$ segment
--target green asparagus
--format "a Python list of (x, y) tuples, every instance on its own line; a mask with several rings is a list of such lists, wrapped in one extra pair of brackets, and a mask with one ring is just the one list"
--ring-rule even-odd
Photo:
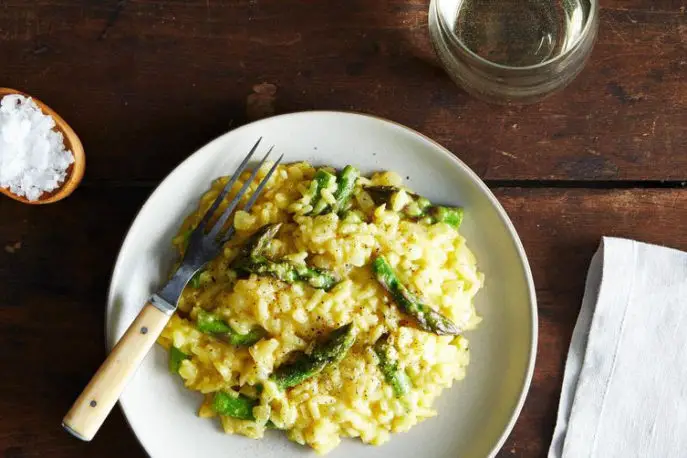
[(345, 210), (352, 195), (358, 178), (360, 176), (360, 172), (355, 168), (347, 164), (337, 177), (337, 188), (334, 194), (336, 201), (335, 207), (333, 210), (338, 213)]
[(254, 421), (253, 408), (259, 404), (258, 400), (249, 397), (242, 394), (231, 394), (225, 391), (219, 391), (215, 393), (212, 404), (212, 408), (218, 415), (229, 416), (237, 419)]
[[(360, 172), (354, 167), (347, 165), (336, 177), (323, 169), (318, 170), (315, 175), (310, 188), (309, 193), (316, 192), (311, 201), (313, 208), (309, 215), (314, 216), (331, 212), (340, 213), (346, 209), (351, 198)], [(333, 205), (329, 205), (321, 199), (321, 190), (332, 186), (336, 181), (336, 188), (332, 195), (337, 202)]]
[(281, 389), (289, 388), (298, 385), (309, 378), (318, 374), (327, 366), (327, 361), (323, 360), (318, 360), (311, 358), (303, 352), (297, 352), (290, 362), (279, 367), (271, 377)]
[(170, 372), (175, 374), (178, 373), (182, 362), (185, 360), (190, 358), (190, 356), (183, 352), (179, 349), (177, 347), (171, 346), (169, 352), (169, 368)]
[(328, 290), (332, 288), (337, 282), (336, 278), (331, 272), (304, 265), (297, 265), (287, 261), (277, 261), (267, 258), (264, 253), (270, 241), (274, 238), (281, 227), (281, 223), (265, 225), (249, 238), (237, 257), (232, 263), (232, 268), (238, 271), (266, 276), (271, 276), (287, 283), (293, 283), (297, 281), (305, 282), (314, 288)]
[(314, 216), (318, 215), (324, 212), (328, 205), (322, 198), (321, 191), (330, 187), (335, 183), (336, 179), (334, 175), (323, 169), (319, 169), (314, 176), (308, 193), (311, 194), (311, 203), (312, 209), (309, 215)]
[(434, 224), (439, 222), (443, 222), (456, 229), (460, 227), (463, 217), (463, 209), (458, 207), (436, 206), (431, 206), (427, 213), (430, 219), (430, 223)]
[(232, 345), (237, 346), (252, 346), (266, 336), (266, 333), (264, 329), (260, 327), (253, 327), (248, 333), (244, 334), (240, 334), (235, 332), (229, 333), (225, 336), (226, 340)]
[[(463, 209), (459, 207), (454, 207), (434, 205), (427, 199), (414, 193), (406, 191), (411, 200), (400, 211), (403, 216), (416, 221), (425, 220), (430, 224), (442, 222), (447, 224), (456, 229), (459, 228), (463, 218)], [(385, 204), (389, 205), (394, 194), (398, 193), (402, 189), (392, 186), (371, 186), (365, 188), (366, 191), (377, 205)]]
[(407, 287), (402, 284), (393, 270), (384, 257), (380, 256), (373, 261), (373, 269), (378, 281), (390, 294), (399, 308), (404, 312), (414, 318), (420, 328), (426, 331), (434, 333), (438, 335), (458, 335), (460, 331), (453, 322), (428, 306), (424, 304), (409, 291)]
[[(218, 391), (213, 398), (212, 408), (218, 415), (228, 416), (239, 419), (251, 421), (255, 420), (252, 410), (259, 404), (259, 400), (248, 397), (242, 394), (230, 394), (224, 391)], [(270, 419), (265, 423), (265, 427), (272, 429), (280, 429)]]
[(310, 182), (309, 187), (307, 191), (304, 195), (310, 197), (310, 204), (314, 204), (316, 199), (319, 199), (320, 193), (320, 182), (319, 178), (323, 178), (325, 176), (318, 176), (317, 171)]
[(218, 316), (210, 312), (203, 310), (198, 310), (197, 319), (196, 323), (198, 330), (204, 333), (211, 334), (218, 334), (232, 332), (231, 327), (223, 320)]
[[(411, 201), (402, 208), (401, 211), (404, 215), (410, 218), (417, 218), (421, 217), (425, 214), (426, 210), (432, 204), (426, 199), (421, 197), (416, 194), (406, 191), (406, 192), (411, 199)], [(370, 196), (376, 205), (386, 204), (390, 206), (393, 196), (402, 189), (394, 186), (366, 186), (364, 189)]]
[(346, 355), (355, 341), (355, 334), (352, 324), (347, 324), (331, 332), (327, 339), (314, 347), (310, 355), (299, 352), (292, 362), (283, 364), (273, 373), (271, 377), (277, 384), (280, 388), (285, 389), (295, 386), (323, 371), (327, 366), (335, 364), (341, 361)]
[(331, 273), (325, 270), (303, 265), (297, 265), (287, 261), (273, 261), (263, 257), (251, 260), (244, 259), (236, 263), (236, 268), (241, 271), (264, 276), (271, 276), (287, 283), (294, 283), (298, 281), (302, 281), (314, 288), (319, 289), (330, 290), (337, 282), (336, 277)]
[(200, 310), (197, 315), (196, 327), (203, 333), (209, 334), (226, 341), (232, 345), (237, 346), (251, 346), (263, 338), (266, 334), (262, 328), (256, 327), (246, 334), (241, 334), (236, 332), (223, 320), (218, 316), (210, 312), (204, 310)]
[(406, 395), (411, 390), (411, 383), (409, 378), (405, 371), (400, 368), (398, 360), (391, 356), (391, 347), (389, 343), (389, 334), (385, 334), (374, 344), (374, 349), (379, 361), (379, 367), (387, 383), (391, 385), (395, 395), (400, 398)]
[(237, 258), (239, 261), (243, 259), (254, 259), (262, 256), (269, 244), (274, 238), (280, 229), (282, 225), (281, 223), (277, 223), (273, 224), (268, 224), (258, 229), (254, 234), (250, 236), (241, 250)]

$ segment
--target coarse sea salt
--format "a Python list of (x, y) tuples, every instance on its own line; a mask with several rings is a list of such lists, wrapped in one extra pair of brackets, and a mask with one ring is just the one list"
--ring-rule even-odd
[(7, 188), (15, 195), (26, 197), (30, 201), (38, 200), (43, 193), (57, 189), (66, 178), (68, 167), (75, 161), (72, 152), (66, 149), (62, 133), (55, 129), (55, 121), (51, 116), (45, 115), (31, 98), (15, 94), (4, 96), (0, 102), (0, 187)]

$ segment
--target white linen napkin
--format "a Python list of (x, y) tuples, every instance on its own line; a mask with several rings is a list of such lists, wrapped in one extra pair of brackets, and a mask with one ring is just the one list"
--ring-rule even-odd
[(604, 238), (590, 265), (582, 305), (573, 334), (566, 363), (557, 421), (548, 458), (662, 458), (687, 457), (687, 253), (663, 247), (617, 238)]

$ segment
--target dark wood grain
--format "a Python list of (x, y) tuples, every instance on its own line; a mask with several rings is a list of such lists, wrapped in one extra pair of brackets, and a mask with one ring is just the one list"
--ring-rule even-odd
[(570, 340), (581, 302), (588, 265), (603, 236), (625, 237), (685, 250), (687, 246), (687, 234), (682, 228), (682, 223), (687, 217), (687, 193), (683, 190), (585, 190), (508, 189), (497, 191), (497, 195), (512, 219), (521, 237), (530, 261), (537, 290), (539, 317), (539, 342), (535, 375), (525, 407), (500, 457), (545, 457), (553, 432), (565, 360)]
[[(545, 457), (554, 425), (565, 355), (581, 300), (586, 269), (602, 235), (617, 235), (687, 249), (687, 234), (680, 225), (687, 217), (687, 194), (679, 185), (687, 180), (687, 23), (684, 3), (679, 0), (603, 0), (599, 38), (587, 68), (567, 89), (542, 103), (524, 107), (494, 107), (472, 99), (455, 87), (436, 64), (427, 35), (427, 1), (178, 0), (0, 0), (0, 84), (33, 93), (64, 116), (83, 140), (88, 160), (84, 185), (66, 201), (38, 209), (0, 198), (0, 368), (0, 456), (5, 458), (50, 457), (145, 457), (119, 410), (115, 412), (92, 443), (84, 445), (58, 428), (63, 415), (104, 357), (104, 301), (111, 271), (120, 242), (134, 215), (154, 185), (184, 158), (214, 137), (234, 127), (270, 115), (310, 109), (354, 110), (390, 118), (421, 131), (447, 146), (486, 179), (507, 186), (495, 190), (519, 229), (532, 265), (539, 299), (540, 333), (536, 374), (523, 412), (499, 457)], [(676, 189), (641, 189), (650, 186), (668, 186)], [(513, 188), (518, 183), (534, 188)]]
[[(39, 2), (6, 0), (0, 4), (0, 82), (33, 93), (65, 116), (83, 139), (89, 159), (85, 181), (157, 181), (194, 150), (231, 127), (268, 114), (310, 109), (340, 109), (367, 112), (406, 124), (445, 144), (486, 179), (629, 180), (687, 180), (687, 21), (681, 0), (604, 0), (599, 37), (589, 65), (569, 88), (541, 104), (525, 107), (496, 107), (471, 99), (453, 85), (436, 65), (427, 34), (427, 0), (392, 1), (202, 0), (102, 0), (46, 0)], [(273, 94), (260, 93), (263, 82), (273, 86)]]
[[(59, 428), (61, 417), (104, 357), (104, 303), (109, 278), (119, 245), (136, 211), (150, 191), (146, 188), (111, 188), (86, 186), (64, 202), (41, 208), (28, 207), (6, 199), (0, 200), (0, 213), (9, 224), (0, 224), (0, 282), (3, 294), (0, 311), (0, 367), (5, 368), (0, 381), (0, 446), (0, 454), (8, 458), (41, 456), (62, 457), (98, 457), (145, 456), (119, 412), (107, 421), (105, 427), (92, 443), (84, 444), (70, 437)], [(522, 414), (500, 457), (544, 457), (552, 434), (566, 351), (580, 304), (587, 266), (603, 235), (625, 236), (687, 250), (687, 234), (680, 223), (687, 218), (687, 193), (680, 190), (606, 190), (496, 189), (497, 195), (511, 216), (520, 233), (531, 263), (537, 287), (540, 330), (537, 364), (533, 384)]]
[(110, 275), (119, 245), (136, 211), (148, 194), (148, 190), (109, 190), (105, 192), (84, 188), (63, 202), (42, 207), (29, 206), (4, 198), (0, 202), (0, 212), (3, 222), (0, 226), (0, 347), (0, 367), (4, 368), (0, 382), (0, 456), (7, 458), (40, 457), (104, 457), (144, 456), (118, 408), (95, 440), (87, 445), (66, 434), (60, 426), (61, 420), (78, 394), (105, 357), (104, 323), (104, 303)]

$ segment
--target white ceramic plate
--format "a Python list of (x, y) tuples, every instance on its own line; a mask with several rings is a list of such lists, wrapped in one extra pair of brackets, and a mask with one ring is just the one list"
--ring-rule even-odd
[[(490, 191), (470, 169), (442, 147), (418, 133), (400, 125), (369, 116), (337, 112), (306, 112), (270, 118), (238, 128), (206, 145), (181, 164), (159, 185), (138, 214), (123, 244), (113, 274), (108, 300), (107, 331), (109, 348), (119, 339), (149, 296), (164, 279), (175, 257), (170, 243), (184, 217), (193, 210), (200, 196), (217, 176), (231, 174), (258, 137), (263, 136), (264, 148), (274, 143), (287, 162), (306, 160), (314, 164), (342, 167), (351, 163), (366, 173), (379, 170), (394, 170), (404, 177), (411, 188), (435, 202), (464, 206), (467, 212), (461, 230), (478, 259), (478, 267), (486, 276), (486, 285), (476, 298), (477, 311), (485, 318), (478, 329), (467, 334), (472, 351), (466, 379), (444, 392), (437, 403), (439, 415), (412, 428), (409, 432), (393, 435), (391, 441), (379, 447), (365, 445), (356, 439), (346, 439), (327, 458), (388, 458), (482, 458), (496, 454), (510, 431), (524, 401), (533, 370), (537, 335), (536, 301), (530, 270), (521, 243), (507, 215)], [(218, 422), (195, 416), (201, 397), (186, 390), (179, 379), (168, 374), (166, 353), (156, 345), (124, 392), (120, 402), (131, 426), (145, 449), (153, 458), (200, 457), (298, 458), (315, 455), (311, 450), (288, 441), (282, 432), (270, 431), (262, 441), (222, 433)]]

